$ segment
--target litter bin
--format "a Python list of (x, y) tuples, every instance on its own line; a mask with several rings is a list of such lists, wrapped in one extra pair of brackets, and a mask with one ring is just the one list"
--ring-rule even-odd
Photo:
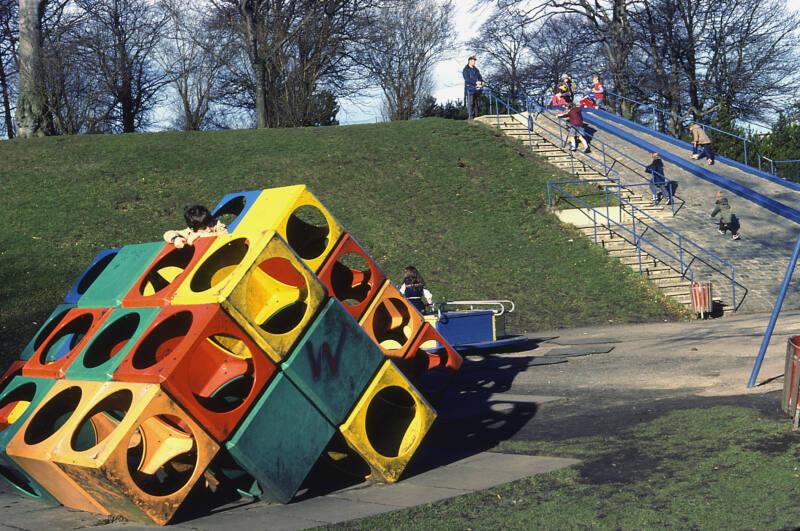
[(781, 404), (782, 410), (790, 416), (795, 416), (797, 408), (798, 395), (800, 391), (800, 370), (798, 370), (798, 361), (800, 358), (800, 335), (795, 335), (788, 338), (784, 376), (784, 386)]
[(701, 318), (706, 318), (710, 313), (712, 309), (712, 287), (711, 282), (693, 282), (691, 288), (692, 302), (693, 312), (700, 314)]

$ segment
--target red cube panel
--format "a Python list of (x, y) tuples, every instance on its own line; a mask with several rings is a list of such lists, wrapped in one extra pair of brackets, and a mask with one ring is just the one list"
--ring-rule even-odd
[(53, 378), (64, 378), (67, 369), (75, 358), (83, 349), (109, 314), (109, 308), (73, 308), (67, 312), (65, 316), (38, 348), (24, 366), (22, 372), (23, 376)]
[(219, 442), (225, 441), (277, 370), (276, 365), (218, 305), (192, 305), (188, 306), (170, 306), (160, 314), (134, 346), (114, 374), (114, 380), (147, 383), (159, 383)]
[(359, 323), (387, 357), (398, 359), (404, 358), (423, 323), (423, 317), (419, 312), (391, 283), (386, 281), (364, 314)]
[(345, 308), (356, 320), (363, 315), (370, 303), (375, 297), (386, 277), (380, 268), (349, 233), (345, 233), (337, 246), (333, 251), (320, 271), (318, 276), (329, 292), (342, 303)]
[[(402, 360), (394, 360), (398, 366), (428, 400), (436, 401), (448, 387), (453, 377), (460, 367), (463, 361), (462, 357), (447, 343), (431, 324), (425, 323)], [(427, 350), (435, 347), (427, 342), (436, 342), (439, 349), (433, 352)]]
[(193, 245), (179, 249), (172, 245), (166, 245), (122, 300), (122, 307), (160, 307), (167, 306), (175, 292), (199, 261), (217, 237), (205, 237), (195, 241)]

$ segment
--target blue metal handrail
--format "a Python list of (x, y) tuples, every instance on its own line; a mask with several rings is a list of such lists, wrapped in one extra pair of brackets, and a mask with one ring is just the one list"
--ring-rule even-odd
[[(688, 272), (692, 282), (694, 278), (694, 273), (691, 267), (695, 257), (724, 276), (730, 279), (732, 292), (732, 304), (734, 309), (738, 309), (736, 291), (735, 268), (733, 264), (701, 246), (673, 229), (665, 225), (623, 198), (616, 196), (620, 203), (620, 219), (623, 205), (628, 206), (631, 210), (630, 214), (632, 220), (633, 232), (620, 222), (611, 219), (607, 188), (605, 205), (606, 213), (603, 217), (626, 230), (634, 235), (634, 244), (637, 244), (637, 235), (635, 230), (636, 216), (638, 210), (640, 218), (644, 216), (651, 222), (647, 227), (638, 237), (640, 241), (644, 233), (655, 225), (659, 230), (654, 231), (671, 243), (677, 246), (677, 256), (646, 239), (643, 239), (656, 249), (676, 261), (679, 265), (679, 271), (684, 278)], [(596, 208), (581, 200), (557, 185), (579, 183), (583, 181), (563, 181), (547, 182), (548, 207), (553, 207), (551, 188), (580, 203), (586, 208), (596, 211)], [(729, 275), (711, 264), (696, 253), (689, 251), (688, 246), (702, 254), (720, 263), (722, 267), (731, 269)], [(694, 258), (687, 263), (683, 256), (685, 252)], [(666, 232), (678, 239), (677, 243), (662, 233)], [(641, 273), (641, 256), (639, 259)], [(595, 227), (595, 243), (596, 241), (596, 225)]]
[[(622, 178), (621, 173), (613, 169), (613, 163), (610, 167), (607, 162), (607, 150), (624, 158), (645, 169), (646, 165), (642, 163), (614, 147), (596, 138), (592, 138), (592, 146), (598, 145), (601, 147), (602, 161), (588, 155), (585, 156), (603, 166), (603, 174), (607, 176), (612, 171), (617, 177), (617, 184), (621, 184)], [(531, 105), (536, 111), (537, 115), (542, 116), (559, 129), (559, 142), (563, 147), (564, 139), (562, 134), (564, 124), (571, 130), (575, 129), (571, 124), (559, 122), (544, 112), (546, 108), (521, 91), (521, 97), (525, 98), (527, 112), (529, 116), (528, 124), (529, 132), (533, 130), (533, 121), (531, 117)], [(677, 209), (672, 191), (676, 188), (671, 180), (663, 176), (665, 180), (664, 186), (670, 191), (669, 206), (674, 217)], [(507, 96), (505, 101), (497, 100), (505, 105), (508, 113), (514, 120), (511, 110), (516, 114), (522, 114), (512, 107)], [(629, 168), (636, 175), (649, 183), (650, 179)], [(541, 127), (541, 132), (545, 133), (554, 138), (555, 134)], [(499, 126), (499, 103), (494, 103)], [(488, 94), (490, 98), (495, 94), (489, 90)], [(614, 157), (613, 161), (618, 163), (618, 158)], [(572, 151), (569, 155), (572, 159)]]
[[(608, 95), (630, 102), (638, 106), (650, 107), (652, 110), (654, 118), (652, 126), (652, 129), (657, 130), (657, 121), (655, 118), (656, 112), (664, 116), (671, 114), (671, 111), (658, 108), (655, 103), (643, 102), (611, 92), (607, 92)], [(746, 137), (743, 137), (730, 132), (715, 127), (710, 125), (696, 122), (705, 129), (709, 129), (742, 141), (743, 143), (744, 159), (744, 163), (748, 165), (748, 144), (753, 142)], [(666, 122), (666, 118), (661, 119)]]

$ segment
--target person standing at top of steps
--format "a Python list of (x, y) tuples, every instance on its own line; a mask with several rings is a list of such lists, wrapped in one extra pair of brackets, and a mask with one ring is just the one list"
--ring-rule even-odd
[(712, 219), (718, 214), (720, 214), (718, 233), (725, 235), (728, 230), (730, 230), (732, 240), (739, 240), (739, 223), (737, 218), (732, 212), (728, 199), (722, 191), (718, 191), (716, 195), (715, 207), (711, 214)]
[(569, 125), (569, 133), (570, 151), (576, 150), (576, 139), (580, 141), (581, 147), (584, 153), (589, 153), (590, 149), (585, 136), (584, 122), (582, 118), (581, 108), (573, 103), (567, 103), (567, 111), (557, 116), (560, 118), (567, 118)]
[(462, 73), (465, 84), (465, 101), (467, 108), (469, 121), (477, 116), (479, 111), (479, 100), (481, 95), (483, 80), (480, 72), (476, 66), (477, 60), (475, 54), (468, 58), (468, 64), (463, 68)]
[(689, 126), (689, 130), (692, 135), (693, 151), (692, 158), (697, 160), (704, 156), (708, 159), (708, 165), (714, 165), (715, 155), (711, 140), (706, 133), (703, 128), (699, 123), (694, 122)]
[(663, 161), (658, 153), (651, 153), (651, 164), (645, 167), (645, 172), (651, 174), (650, 187), (653, 198), (653, 205), (658, 205), (662, 198), (667, 198), (669, 206), (673, 203), (670, 188), (667, 184), (665, 178)]

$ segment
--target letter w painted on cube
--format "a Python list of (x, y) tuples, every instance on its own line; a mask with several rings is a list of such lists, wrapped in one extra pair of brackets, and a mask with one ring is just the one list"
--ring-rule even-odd
[(332, 355), (330, 346), (327, 342), (323, 342), (316, 354), (313, 345), (310, 341), (306, 344), (306, 350), (311, 367), (313, 380), (319, 380), (322, 372), (322, 362), (324, 358), (326, 360), (330, 370), (331, 376), (336, 376), (338, 371), (338, 364), (346, 338), (347, 332), (347, 326), (343, 324), (339, 337), (335, 353)]

